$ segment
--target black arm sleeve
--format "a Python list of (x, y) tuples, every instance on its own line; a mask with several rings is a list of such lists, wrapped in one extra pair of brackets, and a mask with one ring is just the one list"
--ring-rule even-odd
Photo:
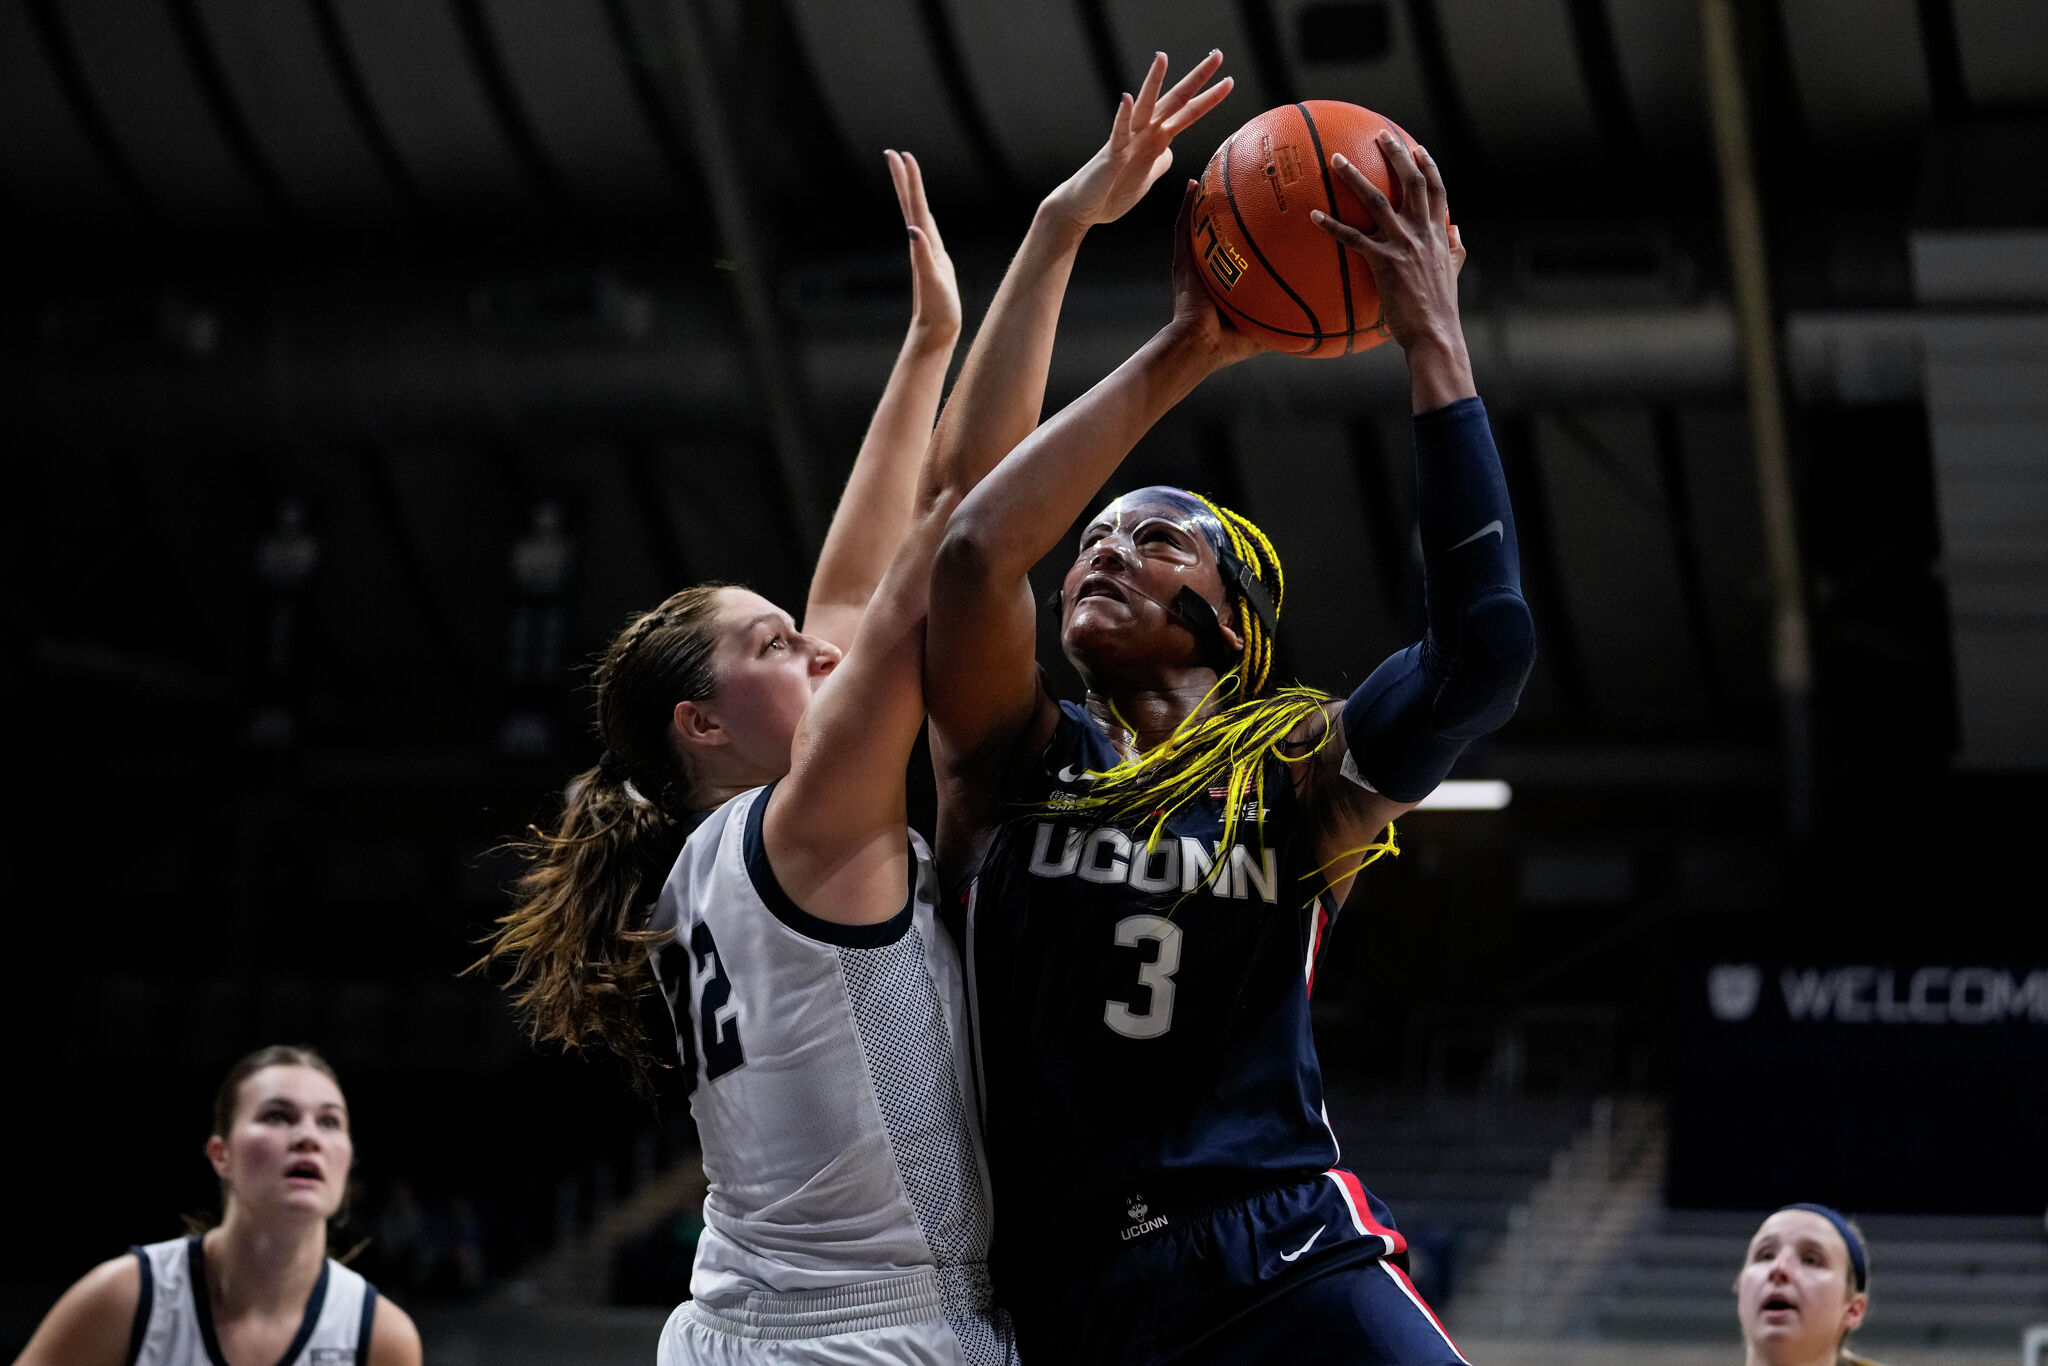
[(1415, 417), (1418, 510), (1425, 580), (1426, 630), (1423, 639), (1388, 658), (1346, 701), (1347, 775), (1397, 801), (1419, 801), (1442, 781), (1467, 743), (1499, 728), (1513, 712), (1534, 660), (1533, 621), (1520, 590), (1517, 536), (1503, 473), (1482, 402), (1476, 396)]

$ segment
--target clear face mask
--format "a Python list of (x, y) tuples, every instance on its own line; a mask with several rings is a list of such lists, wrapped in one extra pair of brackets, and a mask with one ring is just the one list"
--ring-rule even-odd
[[(1085, 543), (1099, 526), (1137, 538), (1147, 522), (1160, 521), (1209, 546), (1226, 594), (1237, 597), (1239, 608), (1259, 618), (1270, 638), (1277, 618), (1270, 596), (1252, 568), (1230, 550), (1227, 533), (1210, 508), (1171, 486), (1150, 486), (1124, 494), (1105, 507), (1082, 534)], [(1221, 673), (1234, 663), (1237, 652), (1223, 636), (1217, 607), (1191, 588), (1184, 585), (1168, 602), (1158, 604), (1187, 624), (1203, 642), (1204, 651)]]

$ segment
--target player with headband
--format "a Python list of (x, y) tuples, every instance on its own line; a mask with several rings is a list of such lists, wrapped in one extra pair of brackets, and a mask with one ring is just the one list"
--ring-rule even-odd
[(1463, 747), (1509, 717), (1533, 659), (1532, 622), (1520, 592), (1513, 515), (1458, 321), (1455, 279), (1464, 254), (1434, 164), (1396, 143), (1382, 147), (1405, 192), (1399, 213), (1348, 164), (1338, 170), (1380, 224), (1372, 238), (1329, 220), (1328, 229), (1372, 264), (1391, 337), (1405, 349), (1411, 379), (1427, 609), (1425, 638), (1387, 659), (1348, 700), (1274, 682), (1273, 643), (1292, 585), (1271, 542), (1246, 518), (1185, 490), (1152, 487), (1125, 494), (1088, 519), (1056, 600), (1062, 646), (1088, 687), (1085, 706), (1055, 701), (1034, 661), (1035, 605), (1025, 579), (1147, 430), (1206, 377), (1258, 349), (1222, 321), (1196, 275), (1184, 225), (1176, 232), (1174, 318), (1124, 365), (1021, 442), (954, 514), (934, 572), (925, 685), (941, 770), (940, 867), (961, 884), (970, 992), (1000, 1226), (993, 1264), (1027, 1358), (1088, 1362), (1336, 1360), (1413, 1366), (1462, 1360), (1395, 1260), (1406, 1248), (1389, 1212), (1345, 1169), (1325, 1116), (1307, 1006), (1324, 937), (1361, 866), (1392, 848), (1390, 823), (1441, 782)]
[(1835, 1209), (1815, 1203), (1797, 1203), (1783, 1207), (1766, 1218), (1751, 1239), (1745, 1261), (1736, 1281), (1737, 1309), (1746, 1344), (1745, 1366), (1876, 1366), (1846, 1349), (1847, 1338), (1865, 1319), (1868, 1307), (1869, 1267), (1865, 1241), (1855, 1224)]

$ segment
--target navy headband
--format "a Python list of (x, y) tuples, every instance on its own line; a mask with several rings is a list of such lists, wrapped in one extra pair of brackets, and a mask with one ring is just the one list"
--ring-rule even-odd
[(1815, 1203), (1801, 1202), (1781, 1207), (1780, 1212), (1791, 1210), (1805, 1211), (1822, 1217), (1835, 1227), (1845, 1243), (1854, 1275), (1855, 1289), (1860, 1292), (1867, 1288), (1867, 1269), (1866, 1254), (1862, 1241), (1845, 1216), (1831, 1207)]

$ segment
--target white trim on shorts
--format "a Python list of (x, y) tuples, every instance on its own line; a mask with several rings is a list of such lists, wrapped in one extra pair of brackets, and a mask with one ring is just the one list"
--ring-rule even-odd
[(1383, 1258), (1375, 1263), (1400, 1289), (1406, 1298), (1421, 1312), (1459, 1361), (1469, 1363), (1451, 1339), (1438, 1318), (1416, 1291), (1406, 1275)]

